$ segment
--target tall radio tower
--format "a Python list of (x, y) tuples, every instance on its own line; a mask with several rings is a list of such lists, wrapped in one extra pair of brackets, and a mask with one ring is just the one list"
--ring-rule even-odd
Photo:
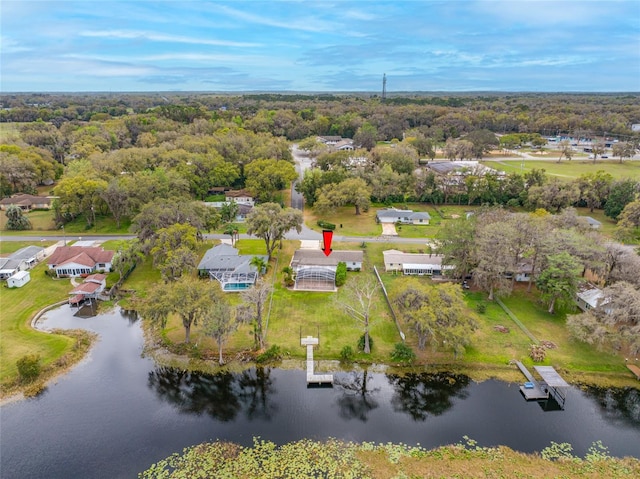
[(385, 100), (386, 98), (386, 82), (387, 82), (386, 78), (386, 74), (387, 73), (383, 74), (383, 81), (382, 96), (382, 100)]

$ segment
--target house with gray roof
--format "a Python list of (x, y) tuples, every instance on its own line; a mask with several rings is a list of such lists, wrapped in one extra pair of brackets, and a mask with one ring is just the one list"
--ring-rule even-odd
[(603, 290), (590, 283), (583, 283), (578, 289), (575, 300), (578, 307), (585, 312), (603, 305), (610, 301), (606, 298), (605, 298)]
[(21, 259), (15, 259), (8, 257), (4, 258), (0, 258), (0, 280), (5, 280), (17, 273), (28, 269), (28, 266), (25, 260)]
[(212, 279), (217, 280), (220, 284), (223, 291), (228, 292), (237, 292), (248, 289), (253, 286), (259, 277), (259, 273), (256, 267), (250, 264), (254, 257), (260, 257), (266, 264), (269, 258), (265, 255), (240, 255), (237, 249), (227, 244), (219, 244), (208, 250), (199, 263), (198, 268), (200, 275), (207, 275)]
[(425, 212), (415, 212), (412, 210), (404, 210), (393, 208), (383, 209), (377, 211), (376, 216), (376, 220), (380, 223), (389, 223), (393, 224), (398, 223), (420, 225), (429, 225), (430, 219), (431, 219), (429, 213)]
[(579, 216), (578, 218), (584, 221), (588, 224), (590, 228), (594, 229), (598, 229), (602, 226), (601, 222), (589, 216)]
[(19, 259), (24, 260), (29, 268), (35, 266), (38, 261), (44, 258), (44, 248), (39, 246), (35, 246), (27, 246), (20, 249), (11, 254), (9, 258), (15, 259)]
[(363, 260), (363, 251), (350, 251), (342, 250), (332, 251), (327, 257), (321, 249), (302, 248), (296, 250), (290, 264), (295, 273), (295, 284), (294, 289), (301, 290), (336, 291), (335, 279), (338, 263), (344, 262), (348, 270), (353, 271), (361, 271)]

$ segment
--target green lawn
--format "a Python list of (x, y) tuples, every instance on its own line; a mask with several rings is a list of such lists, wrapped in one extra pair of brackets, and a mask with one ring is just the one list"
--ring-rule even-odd
[(565, 325), (566, 317), (564, 313), (549, 314), (544, 306), (536, 301), (535, 297), (522, 290), (513, 293), (511, 297), (502, 300), (505, 304), (538, 340), (548, 340), (554, 342), (558, 347), (547, 352), (547, 360), (543, 363), (578, 372), (622, 372), (626, 370), (624, 362), (619, 356), (600, 352), (594, 347), (575, 341), (571, 338)]
[(16, 360), (27, 354), (39, 354), (45, 367), (53, 363), (71, 349), (75, 342), (73, 338), (55, 334), (47, 334), (33, 330), (30, 326), (30, 321), (34, 314), (45, 306), (66, 299), (72, 287), (69, 280), (55, 280), (43, 274), (47, 268), (47, 264), (41, 264), (30, 271), (31, 281), (21, 288), (8, 289), (4, 283), (0, 290), (0, 383), (3, 389), (17, 380)]
[(380, 236), (382, 232), (382, 227), (376, 223), (376, 208), (370, 208), (367, 212), (363, 212), (359, 215), (355, 215), (355, 208), (352, 206), (337, 208), (334, 213), (318, 217), (313, 209), (306, 209), (304, 213), (305, 219), (305, 224), (310, 228), (316, 231), (322, 231), (322, 228), (317, 225), (317, 221), (320, 219), (327, 221), (336, 225), (335, 234), (347, 236)]
[(576, 178), (585, 173), (594, 173), (602, 169), (617, 179), (629, 178), (636, 179), (640, 179), (640, 162), (634, 161), (625, 161), (622, 163), (616, 160), (598, 160), (594, 165), (593, 160), (577, 160), (575, 159), (570, 161), (564, 160), (559, 163), (555, 161), (517, 160), (512, 160), (490, 161), (484, 162), (485, 165), (496, 169), (508, 172), (527, 172), (533, 169), (544, 169), (548, 175), (554, 176), (568, 180)]
[(35, 245), (36, 246), (47, 247), (56, 243), (52, 241), (4, 241), (0, 243), (0, 254), (4, 255), (12, 253), (24, 247)]

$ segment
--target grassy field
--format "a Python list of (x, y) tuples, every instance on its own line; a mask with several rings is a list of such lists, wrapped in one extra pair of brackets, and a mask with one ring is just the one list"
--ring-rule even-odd
[(73, 338), (56, 334), (47, 334), (33, 330), (28, 323), (36, 312), (45, 306), (66, 299), (72, 287), (69, 280), (55, 280), (45, 275), (46, 264), (41, 264), (30, 271), (31, 281), (21, 288), (10, 289), (5, 286), (0, 287), (0, 382), (3, 392), (17, 381), (17, 376), (16, 360), (27, 354), (39, 354), (45, 367), (52, 364), (70, 350), (76, 342)]
[(318, 216), (313, 209), (305, 209), (304, 214), (305, 224), (310, 228), (316, 231), (322, 231), (322, 228), (317, 225), (317, 221), (320, 219), (331, 222), (336, 225), (335, 234), (347, 236), (379, 236), (382, 232), (382, 227), (376, 223), (376, 208), (371, 208), (366, 212), (362, 212), (361, 215), (355, 215), (355, 210), (353, 206), (337, 208), (334, 213), (322, 216)]
[(510, 172), (525, 173), (534, 169), (544, 169), (548, 175), (557, 177), (568, 180), (576, 178), (583, 174), (590, 173), (594, 173), (602, 169), (617, 179), (629, 178), (636, 179), (640, 179), (640, 162), (628, 161), (621, 163), (616, 160), (598, 160), (594, 165), (593, 160), (577, 160), (575, 159), (570, 161), (564, 160), (559, 163), (557, 161), (521, 160), (504, 160), (488, 161), (482, 162), (487, 166), (503, 171)]

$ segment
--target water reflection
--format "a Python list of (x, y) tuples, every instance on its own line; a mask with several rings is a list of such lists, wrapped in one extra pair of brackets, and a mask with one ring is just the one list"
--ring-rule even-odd
[(640, 426), (640, 390), (633, 388), (612, 389), (602, 388), (591, 386), (584, 386), (585, 393), (596, 401), (600, 407), (604, 416), (611, 420), (622, 421), (636, 427)]
[(380, 388), (371, 386), (372, 381), (371, 374), (366, 370), (359, 372), (353, 372), (335, 377), (334, 386), (343, 392), (337, 399), (340, 416), (345, 419), (357, 419), (363, 422), (367, 421), (369, 413), (378, 407), (378, 402), (375, 397), (376, 393), (380, 392)]
[(133, 325), (134, 324), (138, 321), (139, 317), (138, 312), (135, 310), (130, 310), (120, 309), (120, 313), (122, 317), (127, 319), (129, 321), (129, 325)]
[(154, 391), (159, 398), (173, 405), (185, 413), (206, 414), (215, 419), (225, 422), (233, 421), (243, 408), (248, 419), (259, 419), (270, 420), (278, 408), (271, 397), (276, 393), (271, 376), (271, 369), (259, 367), (247, 370), (238, 375), (227, 372), (208, 374), (191, 372), (169, 367), (157, 367), (148, 374), (148, 387)]
[(468, 394), (466, 390), (470, 381), (468, 377), (444, 372), (438, 373), (407, 374), (402, 376), (389, 374), (387, 378), (395, 390), (391, 401), (394, 411), (407, 413), (416, 421), (425, 421), (429, 415), (437, 416), (442, 414), (453, 406), (452, 398), (465, 399)]
[(273, 398), (276, 392), (274, 385), (274, 380), (271, 376), (271, 368), (256, 367), (245, 371), (238, 377), (238, 385), (240, 389), (239, 396), (244, 404), (245, 408), (245, 413), (248, 419), (255, 419), (260, 418), (266, 420), (271, 420), (272, 416), (277, 412), (278, 408)]
[(159, 398), (172, 404), (182, 412), (201, 414), (205, 413), (215, 419), (225, 422), (234, 420), (241, 408), (234, 386), (236, 379), (234, 375), (227, 372), (214, 375), (200, 374), (168, 367), (158, 367), (149, 373), (148, 382), (148, 387), (154, 391)]

